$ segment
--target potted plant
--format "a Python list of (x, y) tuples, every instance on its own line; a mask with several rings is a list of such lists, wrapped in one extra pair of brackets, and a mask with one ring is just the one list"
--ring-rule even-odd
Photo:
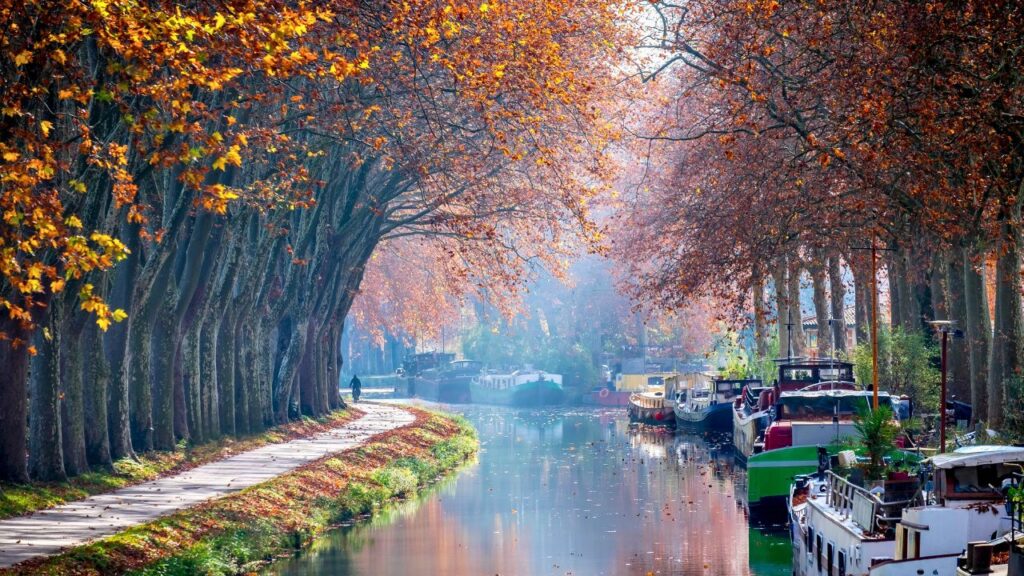
[(884, 458), (893, 449), (893, 443), (900, 432), (899, 428), (893, 419), (893, 411), (887, 407), (880, 407), (876, 410), (866, 409), (860, 410), (854, 420), (855, 427), (860, 434), (863, 447), (867, 453), (869, 460), (865, 468), (865, 478), (868, 482), (882, 480), (885, 469)]

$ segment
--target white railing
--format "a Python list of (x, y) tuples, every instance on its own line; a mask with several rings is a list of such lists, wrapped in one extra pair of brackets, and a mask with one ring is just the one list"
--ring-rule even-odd
[(921, 495), (920, 487), (910, 499), (894, 501), (884, 501), (876, 495), (863, 487), (854, 484), (831, 471), (827, 471), (829, 483), (827, 503), (842, 516), (849, 518), (866, 532), (870, 534), (894, 527), (896, 521), (900, 519), (902, 510), (918, 501)]

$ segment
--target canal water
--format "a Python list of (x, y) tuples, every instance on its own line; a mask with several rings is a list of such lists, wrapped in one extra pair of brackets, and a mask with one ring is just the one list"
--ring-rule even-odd
[(729, 451), (697, 436), (631, 429), (623, 410), (566, 408), (526, 410), (470, 405), (447, 408), (467, 417), (478, 429), (481, 445), (479, 461), (413, 499), (391, 506), (368, 520), (334, 530), (295, 557), (278, 562), (266, 572), (270, 575), (329, 575), (333, 576), (422, 575), (472, 576), (485, 575), (664, 575), (779, 576), (792, 574), (789, 540), (784, 532), (750, 528), (737, 496), (742, 494), (743, 470), (734, 465)]

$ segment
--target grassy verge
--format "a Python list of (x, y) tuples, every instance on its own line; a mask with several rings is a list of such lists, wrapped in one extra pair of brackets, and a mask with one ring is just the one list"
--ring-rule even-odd
[(328, 431), (361, 416), (362, 412), (352, 408), (337, 411), (318, 419), (307, 418), (273, 428), (258, 434), (240, 438), (228, 438), (193, 446), (183, 443), (175, 452), (154, 452), (141, 455), (137, 460), (125, 459), (114, 462), (112, 469), (92, 471), (61, 483), (5, 484), (0, 482), (0, 519), (22, 515), (136, 484), (179, 473), (194, 467), (273, 443), (279, 443)]
[(251, 573), (276, 556), (308, 544), (316, 535), (344, 520), (369, 513), (389, 500), (409, 496), (439, 477), (461, 465), (476, 452), (478, 445), (474, 429), (463, 420), (411, 408), (417, 417), (415, 424), (380, 435), (361, 448), (330, 456), (285, 475), (235, 494), (161, 519), (48, 559), (38, 559), (0, 572), (3, 576), (36, 574), (63, 575), (230, 575)]

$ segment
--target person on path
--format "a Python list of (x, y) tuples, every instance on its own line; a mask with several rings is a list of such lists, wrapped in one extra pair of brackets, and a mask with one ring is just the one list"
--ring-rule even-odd
[(355, 374), (350, 382), (350, 388), (352, 389), (353, 401), (357, 403), (361, 394), (361, 382)]

